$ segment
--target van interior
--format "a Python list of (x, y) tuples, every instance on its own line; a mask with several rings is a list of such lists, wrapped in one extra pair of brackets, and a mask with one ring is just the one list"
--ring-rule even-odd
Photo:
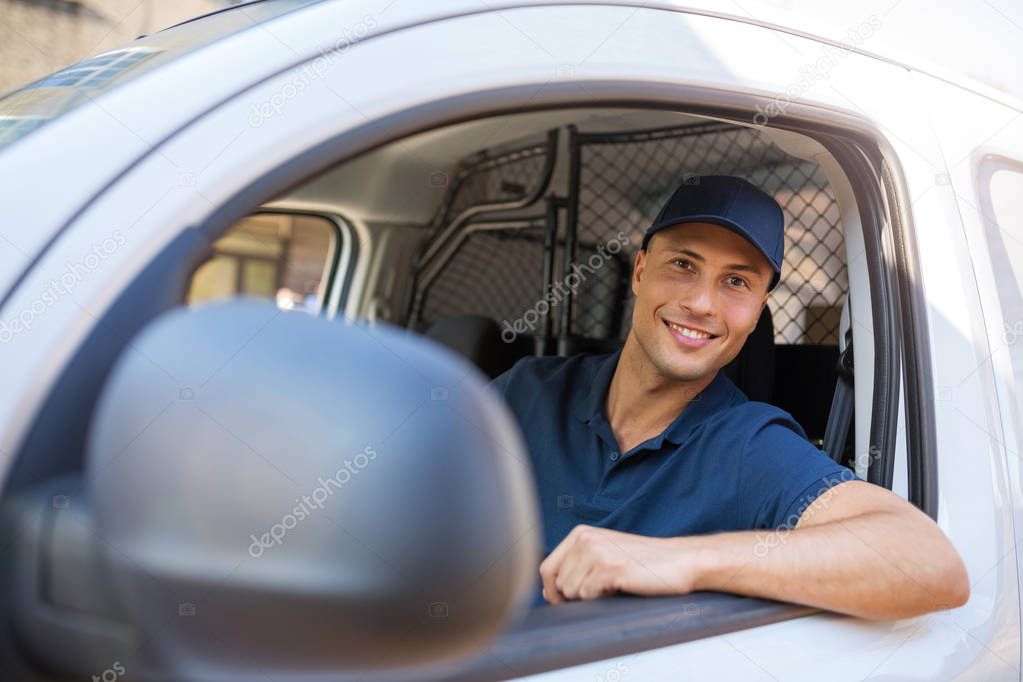
[(872, 347), (869, 292), (860, 219), (851, 185), (834, 157), (814, 138), (792, 131), (670, 111), (597, 107), (517, 113), (468, 121), (401, 139), (337, 166), (296, 187), (238, 223), (214, 244), (214, 256), (195, 271), (186, 297), (189, 303), (241, 295), (275, 298), (280, 309), (398, 325), (447, 346), (471, 360), (487, 377), (495, 377), (523, 356), (611, 352), (625, 342), (631, 319), (630, 271), (644, 231), (675, 187), (705, 174), (739, 174), (774, 197), (786, 215), (786, 250), (782, 275), (757, 326), (738, 355), (724, 370), (750, 399), (773, 403), (792, 414), (813, 443), (865, 477), (864, 462), (857, 462), (855, 442), (867, 443), (871, 398), (869, 377), (853, 382), (853, 344), (858, 366), (870, 368)]

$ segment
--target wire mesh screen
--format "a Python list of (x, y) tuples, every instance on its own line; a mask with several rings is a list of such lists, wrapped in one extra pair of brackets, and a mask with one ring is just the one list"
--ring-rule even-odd
[[(494, 155), (485, 152), (479, 153), (463, 161), (451, 181), (451, 187), (436, 217), (432, 222), (434, 233), (442, 229), (465, 210), (471, 207), (516, 200), (525, 196), (542, 181), (544, 165), (547, 159), (548, 149), (544, 142)], [(443, 183), (449, 181), (445, 175), (439, 173), (431, 182)]]
[[(568, 272), (564, 271), (563, 256), (564, 242), (559, 240), (557, 266), (555, 270), (555, 288), (571, 288), (573, 292), (572, 323), (572, 333), (592, 339), (605, 339), (624, 338), (622, 327), (633, 254), (614, 242), (608, 250), (608, 242), (598, 242), (583, 241), (577, 244), (575, 261)], [(580, 319), (585, 320), (585, 327), (581, 329), (577, 324)]]
[[(625, 247), (581, 280), (575, 289), (569, 328), (555, 331), (595, 339), (625, 338), (631, 323), (632, 298), (628, 283), (632, 262), (644, 231), (676, 186), (700, 174), (729, 174), (744, 177), (773, 196), (785, 211), (786, 245), (781, 281), (769, 297), (777, 344), (836, 344), (840, 309), (848, 289), (842, 232), (835, 198), (817, 164), (790, 156), (758, 130), (721, 123), (706, 124), (608, 134), (578, 134), (579, 176), (574, 264), (583, 265), (612, 243), (620, 246), (619, 233), (626, 234)], [(476, 226), (463, 226), (470, 231), (450, 258), (441, 258), (440, 273), (418, 287), (415, 326), (419, 331), (447, 316), (469, 313), (486, 315), (500, 322), (518, 320), (543, 297), (543, 225), (541, 220), (528, 230), (478, 230)], [(463, 162), (433, 223), (434, 237), (465, 209), (524, 197), (540, 182), (549, 148), (539, 143), (502, 153), (481, 152)], [(561, 233), (551, 287), (564, 283), (569, 274), (563, 270)], [(558, 311), (552, 311), (552, 326), (558, 328)]]
[(504, 328), (503, 321), (513, 324), (536, 306), (541, 296), (544, 256), (544, 223), (538, 220), (535, 225), (524, 228), (492, 230), (474, 230), (468, 234), (432, 280), (424, 284), (416, 328), (422, 332), (435, 322), (451, 316), (466, 314), (484, 315), (498, 322)]
[[(767, 303), (773, 314), (776, 344), (836, 344), (840, 308), (848, 287), (839, 214), (834, 196), (817, 164), (792, 157), (756, 130), (725, 124), (702, 124), (621, 134), (578, 135), (580, 161), (577, 230), (579, 243), (609, 243), (620, 230), (630, 236), (629, 264), (645, 230), (676, 187), (700, 174), (725, 174), (742, 176), (774, 197), (784, 210), (786, 223), (786, 247), (781, 279)], [(601, 308), (614, 299), (613, 278), (603, 278), (577, 294), (572, 311), (572, 333), (588, 337), (603, 338), (605, 313)], [(620, 337), (627, 335), (631, 320), (631, 291), (620, 327)]]

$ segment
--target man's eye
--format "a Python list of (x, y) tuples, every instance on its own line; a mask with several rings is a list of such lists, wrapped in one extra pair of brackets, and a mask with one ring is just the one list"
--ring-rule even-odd
[(742, 287), (748, 287), (746, 281), (740, 277), (736, 276), (733, 276), (728, 279), (732, 285)]
[(690, 260), (682, 258), (677, 258), (672, 260), (672, 264), (677, 264), (681, 266), (686, 269), (690, 268), (692, 264)]

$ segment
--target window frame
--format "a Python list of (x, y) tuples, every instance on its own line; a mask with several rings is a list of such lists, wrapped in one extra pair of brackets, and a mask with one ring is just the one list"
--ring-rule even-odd
[[(324, 260), (323, 287), (323, 297), (320, 301), (316, 316), (334, 317), (338, 310), (343, 310), (351, 288), (357, 250), (357, 242), (352, 224), (339, 213), (282, 207), (262, 206), (249, 213), (247, 217), (262, 215), (279, 215), (313, 217), (326, 221), (332, 231), (331, 246)], [(188, 275), (189, 284), (195, 275), (196, 271), (208, 261), (204, 261), (193, 268)], [(217, 255), (216, 250), (211, 242), (211, 255)], [(340, 289), (335, 296), (335, 285)], [(225, 230), (217, 239), (225, 235)]]
[[(827, 148), (847, 174), (853, 188), (867, 246), (875, 337), (874, 395), (870, 442), (881, 443), (881, 455), (871, 481), (890, 488), (899, 418), (899, 391), (903, 356), (906, 360), (906, 403), (912, 405), (925, 395), (930, 377), (929, 357), (920, 350), (927, 348), (922, 291), (912, 286), (911, 273), (916, 271), (916, 252), (896, 155), (876, 128), (863, 119), (794, 102), (771, 126), (813, 137)], [(613, 597), (593, 602), (535, 609), (517, 627), (499, 638), (490, 651), (502, 657), (514, 657), (521, 670), (534, 674), (773, 623), (816, 614), (821, 610), (747, 597), (715, 593), (668, 597)], [(317, 174), (386, 145), (421, 132), (486, 117), (541, 110), (604, 106), (666, 109), (725, 119), (751, 118), (757, 98), (739, 93), (712, 93), (713, 101), (681, 99), (677, 88), (641, 97), (596, 97), (577, 102), (578, 94), (551, 94), (548, 102), (540, 102), (533, 92), (530, 105), (509, 106), (501, 102), (528, 100), (517, 87), (486, 90), (425, 104), (354, 128), (303, 153), (254, 181), (211, 214), (202, 229), (211, 232), (237, 218), (256, 197), (275, 196), (296, 188)], [(937, 512), (936, 460), (933, 447), (934, 431), (933, 412), (920, 405), (908, 415), (906, 437), (911, 501), (933, 518)], [(490, 656), (481, 656), (456, 679), (505, 679), (509, 670)], [(577, 621), (582, 610), (596, 618), (605, 613), (614, 614), (612, 627), (588, 629)], [(696, 620), (676, 617), (694, 604), (702, 609)], [(544, 647), (537, 646), (537, 629), (542, 627)], [(721, 609), (707, 609), (718, 602)]]

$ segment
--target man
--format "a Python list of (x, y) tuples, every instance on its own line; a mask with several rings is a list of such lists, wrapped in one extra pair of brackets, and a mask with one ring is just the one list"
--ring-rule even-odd
[(521, 423), (532, 458), (543, 515), (547, 556), (539, 568), (543, 598), (554, 604), (623, 592), (642, 595), (684, 594), (696, 590), (714, 590), (799, 603), (873, 619), (897, 619), (964, 604), (970, 595), (967, 573), (957, 552), (932, 519), (886, 489), (865, 482), (815, 448), (789, 413), (765, 403), (750, 401), (721, 371), (741, 350), (780, 275), (784, 244), (783, 213), (772, 197), (736, 176), (706, 176), (679, 186), (647, 231), (635, 259), (631, 288), (636, 296), (630, 332), (621, 351), (608, 355), (526, 358), (493, 381)]

